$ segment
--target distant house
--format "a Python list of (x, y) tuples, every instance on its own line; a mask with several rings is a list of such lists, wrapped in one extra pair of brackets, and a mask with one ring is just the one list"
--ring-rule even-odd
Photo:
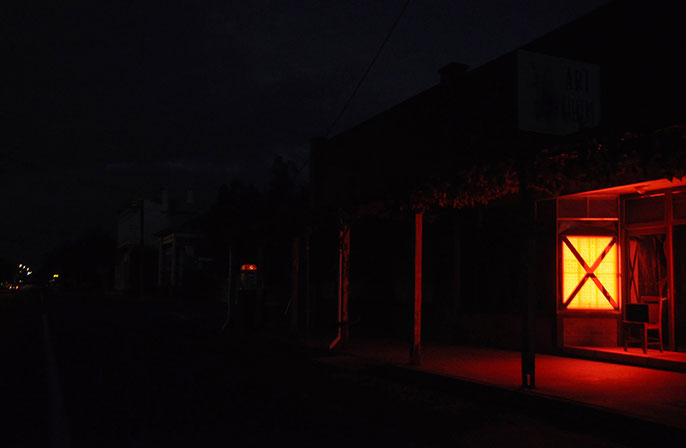
[(631, 331), (627, 310), (651, 297), (664, 298), (660, 331), (666, 350), (686, 351), (686, 181), (686, 82), (685, 30), (679, 14), (680, 2), (614, 2), (473, 71), (456, 63), (443, 68), (439, 84), (345, 132), (328, 139), (313, 139), (311, 153), (313, 219), (311, 281), (313, 326), (335, 344), (352, 334), (409, 339), (418, 361), (422, 337), (447, 342), (470, 342), (504, 347), (551, 352), (620, 347)]
[[(137, 291), (142, 287), (147, 291), (152, 291), (159, 285), (159, 234), (173, 223), (188, 219), (198, 213), (199, 205), (195, 202), (192, 189), (186, 190), (183, 199), (175, 200), (178, 194), (170, 199), (169, 189), (163, 188), (159, 199), (138, 199), (132, 200), (121, 208), (118, 213), (117, 224), (117, 262), (115, 268), (115, 289), (121, 291)], [(141, 269), (141, 260), (144, 265)]]
[(156, 264), (156, 254), (150, 250), (156, 243), (154, 233), (162, 228), (166, 220), (166, 214), (161, 202), (148, 199), (133, 200), (118, 211), (117, 234), (117, 262), (115, 268), (115, 279), (114, 286), (116, 290), (123, 291), (138, 290), (141, 286), (141, 279), (144, 288), (150, 288), (155, 277), (153, 268)]

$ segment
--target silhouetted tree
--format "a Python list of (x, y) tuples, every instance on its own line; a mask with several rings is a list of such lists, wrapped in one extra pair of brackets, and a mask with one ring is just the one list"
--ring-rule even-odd
[(221, 279), (225, 276), (228, 268), (228, 258), (230, 249), (235, 258), (248, 256), (260, 242), (264, 225), (263, 201), (262, 196), (256, 188), (241, 181), (234, 181), (227, 185), (222, 185), (219, 189), (216, 200), (210, 210), (208, 228), (210, 241), (214, 252), (215, 266)]
[(266, 197), (269, 229), (272, 236), (277, 238), (290, 238), (301, 232), (304, 224), (307, 201), (306, 187), (297, 184), (298, 169), (294, 162), (289, 160), (284, 160), (280, 155), (274, 159)]
[(215, 268), (218, 281), (225, 281), (228, 273), (229, 250), (232, 254), (234, 274), (236, 276), (241, 264), (257, 264), (268, 295), (288, 297), (291, 271), (291, 254), (294, 237), (302, 232), (307, 201), (304, 188), (296, 183), (298, 173), (295, 163), (276, 156), (266, 190), (263, 194), (253, 186), (237, 181), (220, 187), (216, 200), (209, 214), (209, 232), (214, 252)]

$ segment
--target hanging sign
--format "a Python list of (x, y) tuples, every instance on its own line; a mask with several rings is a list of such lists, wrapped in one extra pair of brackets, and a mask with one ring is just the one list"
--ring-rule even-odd
[(601, 109), (600, 98), (600, 80), (599, 67), (593, 64), (521, 50), (517, 52), (518, 80), (518, 127), (522, 130), (539, 133), (559, 135), (566, 135), (597, 126), (600, 120)]

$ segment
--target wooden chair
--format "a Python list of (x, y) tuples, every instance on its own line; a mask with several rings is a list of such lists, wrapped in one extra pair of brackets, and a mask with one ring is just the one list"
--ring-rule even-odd
[[(662, 325), (663, 304), (667, 299), (663, 297), (653, 296), (641, 296), (640, 303), (632, 304), (627, 304), (625, 312), (625, 320), (623, 320), (624, 334), (624, 350), (627, 351), (628, 343), (640, 342), (644, 353), (647, 353), (647, 345), (658, 345), (661, 353), (663, 350)], [(638, 330), (638, 336), (632, 335), (632, 329)], [(649, 331), (657, 332), (657, 336), (649, 336)]]

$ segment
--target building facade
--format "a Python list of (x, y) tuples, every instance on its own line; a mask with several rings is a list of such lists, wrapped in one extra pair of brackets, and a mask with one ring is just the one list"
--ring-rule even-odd
[[(637, 336), (634, 311), (644, 304), (651, 320), (650, 339), (663, 338), (663, 349), (686, 351), (686, 287), (681, 279), (686, 251), (683, 239), (686, 118), (682, 104), (686, 97), (683, 46), (686, 36), (678, 21), (678, 2), (666, 1), (647, 7), (642, 1), (615, 2), (472, 71), (457, 63), (445, 67), (436, 86), (335, 137), (312, 140), (311, 161), (313, 220), (312, 314), (317, 330), (333, 339), (332, 346), (352, 334), (408, 339), (418, 356), (422, 337), (449, 342), (474, 343), (551, 352), (582, 347), (621, 347), (628, 336)], [(653, 300), (662, 308), (655, 317)]]

